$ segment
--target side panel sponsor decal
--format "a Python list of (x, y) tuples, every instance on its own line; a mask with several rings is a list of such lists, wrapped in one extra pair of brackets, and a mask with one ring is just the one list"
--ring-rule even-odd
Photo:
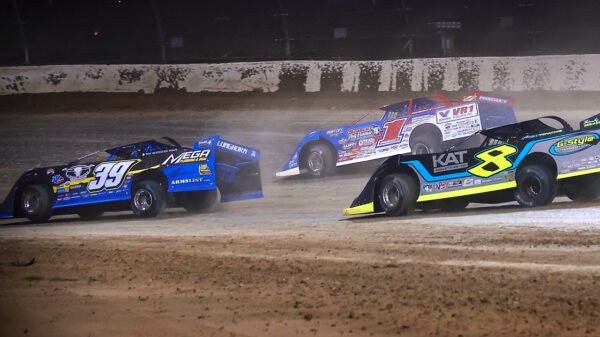
[(551, 154), (559, 156), (571, 154), (579, 152), (585, 150), (593, 145), (598, 143), (599, 138), (598, 134), (592, 133), (583, 133), (577, 135), (568, 137), (561, 139), (552, 145), (549, 150)]
[(176, 158), (174, 154), (172, 154), (166, 159), (164, 161), (161, 165), (167, 165), (185, 163), (197, 162), (206, 161), (212, 151), (209, 148), (204, 150), (190, 151), (179, 154)]

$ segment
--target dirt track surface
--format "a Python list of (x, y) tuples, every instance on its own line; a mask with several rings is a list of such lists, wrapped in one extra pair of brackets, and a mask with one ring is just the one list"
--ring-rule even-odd
[[(600, 203), (575, 204), (562, 198), (548, 207), (528, 211), (509, 204), (494, 206), (473, 205), (461, 213), (419, 213), (399, 220), (374, 215), (345, 220), (340, 213), (360, 191), (377, 163), (344, 168), (339, 175), (324, 179), (275, 179), (275, 175), (306, 132), (354, 120), (368, 108), (397, 100), (381, 94), (378, 103), (359, 97), (304, 97), (282, 96), (231, 100), (231, 96), (155, 96), (49, 95), (45, 96), (0, 97), (0, 158), (10, 159), (0, 163), (0, 190), (3, 196), (25, 168), (69, 161), (92, 150), (168, 134), (186, 144), (218, 132), (224, 138), (261, 148), (261, 166), (265, 199), (220, 204), (212, 213), (194, 216), (176, 208), (157, 219), (140, 220), (127, 213), (109, 214), (96, 221), (84, 221), (72, 216), (54, 218), (48, 224), (32, 225), (20, 220), (0, 221), (0, 335), (69, 336), (105, 336), (124, 335), (165, 336), (399, 335), (526, 336), (598, 336), (600, 261)], [(557, 97), (538, 95), (518, 98), (519, 120), (555, 113), (574, 123), (596, 112), (597, 99), (585, 94)], [(36, 257), (36, 264), (17, 268), (10, 263)]]

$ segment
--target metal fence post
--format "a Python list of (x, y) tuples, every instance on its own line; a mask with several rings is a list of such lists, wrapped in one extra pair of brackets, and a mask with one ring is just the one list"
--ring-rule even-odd
[(158, 8), (156, 2), (156, 0), (151, 0), (151, 3), (153, 11), (154, 20), (155, 22), (156, 32), (160, 45), (160, 57), (162, 62), (166, 62), (166, 48), (164, 40), (164, 33), (162, 29), (161, 20), (159, 15)]
[(16, 0), (11, 0), (18, 25), (20, 36), (22, 46), (24, 53), (24, 63), (29, 65), (30, 61), (29, 54), (29, 50), (25, 32), (18, 7)]

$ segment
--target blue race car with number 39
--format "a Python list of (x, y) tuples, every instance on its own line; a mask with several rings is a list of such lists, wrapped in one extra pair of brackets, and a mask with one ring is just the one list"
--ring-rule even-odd
[(323, 176), (333, 174), (335, 167), (408, 153), (418, 154), (439, 152), (451, 146), (461, 139), (467, 137), (480, 130), (496, 127), (516, 122), (511, 98), (476, 91), (463, 97), (454, 105), (446, 98), (440, 95), (433, 95), (413, 99), (377, 108), (384, 113), (380, 120), (359, 123), (366, 115), (349, 126), (313, 131), (307, 134), (297, 147), (290, 159), (276, 175), (282, 177), (307, 173), (312, 176)]
[(579, 130), (575, 130), (563, 119), (553, 116), (541, 118), (481, 131), (475, 134), (469, 139), (443, 152), (418, 155), (399, 155), (388, 158), (374, 173), (361, 193), (342, 214), (348, 215), (383, 212), (391, 216), (410, 214), (415, 208), (428, 209), (456, 210), (466, 207), (470, 202), (485, 203), (498, 203), (516, 200), (521, 206), (530, 207), (549, 204), (557, 194), (563, 194), (573, 200), (594, 200), (600, 196), (600, 114), (581, 121)]
[(34, 222), (44, 222), (54, 215), (65, 214), (78, 214), (83, 218), (96, 218), (106, 211), (118, 211), (130, 209), (139, 217), (155, 217), (166, 206), (182, 207), (191, 212), (205, 211), (215, 203), (219, 189), (222, 202), (263, 197), (259, 166), (260, 152), (256, 149), (224, 140), (216, 135), (194, 143), (193, 148), (184, 147), (169, 137), (130, 144), (91, 153), (65, 165), (32, 169), (25, 172), (14, 185), (0, 208), (0, 219), (25, 217)]

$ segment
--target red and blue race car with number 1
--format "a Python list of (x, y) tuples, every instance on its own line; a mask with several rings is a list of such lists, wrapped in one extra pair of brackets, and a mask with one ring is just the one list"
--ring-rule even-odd
[(332, 174), (337, 166), (345, 165), (408, 153), (419, 154), (439, 152), (451, 146), (461, 139), (467, 137), (480, 130), (496, 127), (516, 122), (511, 98), (477, 91), (461, 98), (457, 104), (453, 104), (446, 98), (440, 95), (431, 95), (384, 106), (377, 109), (384, 112), (382, 118), (376, 121), (359, 123), (367, 114), (350, 126), (313, 131), (307, 134), (297, 147), (290, 159), (276, 175), (282, 177), (307, 173), (313, 176), (322, 176)]

